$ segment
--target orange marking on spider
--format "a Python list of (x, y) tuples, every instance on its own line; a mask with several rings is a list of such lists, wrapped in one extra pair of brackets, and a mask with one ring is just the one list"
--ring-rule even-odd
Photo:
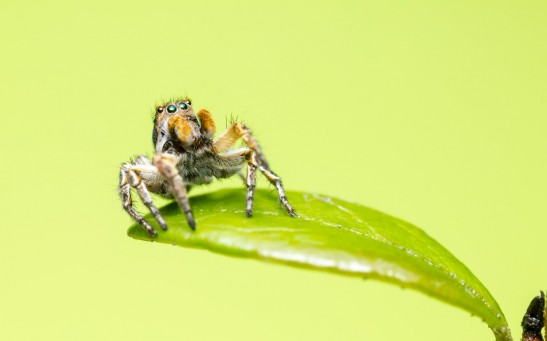
[(208, 138), (212, 138), (216, 130), (216, 126), (214, 121), (211, 115), (208, 110), (204, 109), (201, 109), (197, 114), (198, 118), (201, 123), (201, 132)]

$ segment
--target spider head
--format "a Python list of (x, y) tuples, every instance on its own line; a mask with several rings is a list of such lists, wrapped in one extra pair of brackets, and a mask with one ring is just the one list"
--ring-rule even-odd
[(155, 113), (153, 133), (152, 139), (157, 148), (159, 143), (163, 146), (169, 135), (169, 122), (182, 118), (191, 125), (192, 135), (198, 135), (200, 130), (199, 126), (199, 122), (197, 117), (193, 110), (191, 101), (188, 97), (183, 99), (172, 100), (156, 107)]
[(156, 122), (162, 121), (176, 115), (189, 117), (195, 117), (195, 114), (192, 108), (192, 104), (189, 98), (184, 99), (175, 101), (171, 101), (162, 105), (156, 107), (156, 112), (155, 114), (156, 118)]

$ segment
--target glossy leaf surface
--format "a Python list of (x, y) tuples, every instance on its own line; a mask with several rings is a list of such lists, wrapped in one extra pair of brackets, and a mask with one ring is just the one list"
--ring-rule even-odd
[(290, 218), (278, 204), (275, 191), (258, 190), (255, 197), (254, 216), (250, 219), (245, 217), (245, 189), (229, 189), (192, 197), (191, 202), (197, 223), (197, 230), (192, 233), (175, 202), (160, 209), (170, 228), (163, 232), (150, 216), (146, 217), (158, 232), (158, 237), (152, 238), (138, 225), (132, 225), (127, 233), (133, 238), (208, 250), (226, 255), (267, 260), (294, 266), (326, 271), (352, 276), (376, 279), (417, 290), (463, 309), (483, 319), (493, 331), (497, 340), (512, 340), (506, 320), (497, 303), (488, 291), (470, 270), (441, 245), (416, 226), (399, 219), (361, 205), (317, 194), (297, 192), (288, 192), (288, 197), (298, 213), (298, 218)]

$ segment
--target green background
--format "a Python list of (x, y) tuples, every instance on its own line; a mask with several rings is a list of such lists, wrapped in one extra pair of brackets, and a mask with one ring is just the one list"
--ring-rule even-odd
[[(520, 321), (530, 299), (547, 286), (545, 265), (547, 179), (547, 4), (543, 1), (399, 1), (231, 2), (175, 1), (128, 2), (2, 1), (0, 7), (2, 135), (0, 253), (0, 340), (438, 340), (493, 340), (487, 325), (463, 311), (417, 293), (386, 284), (220, 256), (211, 253), (136, 241), (125, 236), (130, 222), (117, 197), (118, 166), (132, 155), (151, 152), (151, 112), (155, 104), (171, 96), (190, 95), (196, 108), (209, 108), (221, 129), (232, 113), (253, 128), (274, 170), (282, 176), (288, 189), (321, 192), (376, 208), (419, 225), (468, 265), (498, 300), (518, 339)], [(241, 185), (235, 178), (203, 190)]]

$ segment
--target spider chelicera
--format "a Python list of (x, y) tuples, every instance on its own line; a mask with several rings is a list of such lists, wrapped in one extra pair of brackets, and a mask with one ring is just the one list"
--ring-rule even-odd
[[(152, 138), (155, 146), (155, 154), (151, 162), (146, 156), (139, 156), (121, 166), (119, 193), (123, 203), (123, 207), (132, 218), (146, 229), (150, 235), (155, 236), (158, 234), (152, 227), (132, 205), (131, 188), (135, 188), (140, 198), (150, 211), (163, 230), (167, 230), (167, 224), (152, 200), (150, 192), (166, 197), (175, 198), (180, 208), (184, 212), (189, 226), (193, 231), (197, 228), (191, 209), (187, 193), (191, 186), (210, 183), (215, 178), (227, 178), (239, 173), (246, 162), (247, 172), (244, 179), (247, 186), (246, 209), (247, 218), (252, 216), (252, 211), (257, 169), (263, 173), (270, 183), (276, 187), (280, 201), (290, 216), (295, 217), (295, 212), (287, 200), (281, 179), (271, 170), (259, 145), (248, 127), (240, 123), (233, 123), (214, 140), (215, 124), (210, 113), (204, 109), (195, 114), (190, 99), (185, 99), (169, 102), (156, 108)], [(248, 146), (236, 149), (231, 149), (240, 138)]]

